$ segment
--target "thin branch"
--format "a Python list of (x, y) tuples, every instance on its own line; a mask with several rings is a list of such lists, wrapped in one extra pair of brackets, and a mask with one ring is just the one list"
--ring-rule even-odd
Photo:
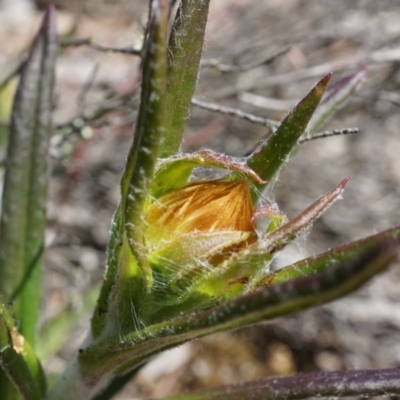
[(273, 130), (274, 132), (279, 125), (278, 121), (273, 120), (264, 118), (233, 108), (225, 106), (221, 106), (217, 104), (210, 103), (201, 101), (193, 98), (191, 104), (203, 109), (220, 113), (231, 116), (237, 117), (243, 119), (252, 123), (261, 125)]
[[(65, 39), (60, 41), (60, 46), (64, 48), (71, 47), (88, 46), (95, 50), (103, 52), (114, 53), (118, 53), (134, 55), (141, 56), (142, 50), (134, 47), (130, 46), (119, 48), (109, 47), (94, 43), (92, 41), (90, 38), (79, 38), (77, 39)], [(10, 70), (0, 76), (0, 88), (4, 86), (10, 80), (19, 73), (20, 70), (26, 59), (26, 54), (21, 54), (18, 58), (9, 69)]]
[[(227, 115), (236, 117), (241, 118), (252, 123), (261, 125), (269, 128), (274, 132), (279, 125), (278, 121), (267, 119), (248, 113), (244, 112), (239, 109), (237, 109), (212, 103), (204, 102), (196, 99), (192, 99), (192, 104), (200, 108), (216, 112)], [(330, 130), (314, 134), (314, 135), (300, 139), (298, 142), (300, 144), (314, 140), (319, 139), (342, 135), (355, 134), (359, 133), (359, 128), (343, 128), (341, 129)], [(269, 134), (263, 140), (267, 139), (270, 135)]]
[(202, 68), (207, 67), (211, 67), (216, 69), (222, 72), (245, 72), (263, 65), (267, 65), (273, 62), (277, 58), (285, 54), (290, 50), (290, 46), (282, 49), (271, 55), (269, 55), (256, 61), (250, 63), (239, 65), (226, 64), (222, 63), (217, 59), (206, 59), (201, 61), (200, 67)]
[(79, 39), (60, 40), (60, 46), (65, 48), (66, 47), (71, 47), (88, 46), (93, 49), (98, 51), (110, 53), (119, 53), (140, 56), (142, 55), (142, 50), (131, 46), (124, 47), (118, 48), (100, 45), (92, 42), (91, 38), (83, 38)]
[[(359, 133), (359, 128), (344, 128), (342, 129), (338, 129), (330, 131), (326, 131), (312, 135), (311, 137), (306, 137), (299, 140), (297, 144), (300, 144), (317, 139), (325, 138), (329, 137), (334, 136)], [(248, 157), (267, 141), (271, 138), (271, 133), (267, 133), (253, 146), (243, 156)]]
[(340, 129), (330, 130), (315, 134), (309, 137), (305, 137), (299, 140), (298, 142), (299, 144), (317, 139), (325, 138), (329, 137), (342, 135), (355, 134), (359, 133), (359, 129), (357, 128), (344, 128)]
[(230, 386), (223, 386), (195, 392), (189, 394), (170, 397), (164, 400), (220, 400), (228, 398), (232, 400), (242, 399), (255, 400), (267, 399), (280, 400), (306, 399), (317, 397), (376, 396), (400, 395), (400, 368), (384, 369), (325, 372), (319, 372), (304, 374), (298, 374), (286, 377), (272, 377), (252, 382), (248, 382)]
[(334, 71), (336, 72), (350, 70), (365, 65), (370, 65), (368, 66), (397, 62), (400, 60), (400, 47), (395, 48), (387, 48), (368, 53), (355, 54), (355, 56), (343, 59), (333, 61), (313, 66), (309, 68), (289, 72), (276, 75), (267, 76), (255, 79), (251, 76), (243, 79), (235, 85), (231, 85), (218, 89), (213, 92), (207, 93), (208, 96), (217, 99), (233, 96), (240, 92), (253, 90), (256, 86), (258, 89), (268, 87), (284, 85), (286, 86), (292, 83), (314, 78), (325, 75), (329, 72)]

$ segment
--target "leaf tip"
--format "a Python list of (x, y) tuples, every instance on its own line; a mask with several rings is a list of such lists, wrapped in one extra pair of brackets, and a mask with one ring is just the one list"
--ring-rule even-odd
[(49, 4), (43, 16), (39, 31), (34, 42), (37, 43), (43, 41), (47, 42), (56, 43), (57, 39), (56, 15), (56, 8), (53, 4)]
[(323, 92), (324, 92), (329, 82), (333, 75), (333, 72), (330, 72), (325, 76), (317, 83), (316, 87), (319, 89)]
[(54, 4), (49, 4), (44, 15), (42, 27), (43, 27), (43, 29), (47, 30), (53, 25), (54, 25), (53, 21), (54, 21), (56, 13), (56, 8)]
[(347, 184), (351, 179), (350, 175), (349, 177), (344, 178), (339, 185), (340, 188), (344, 189)]

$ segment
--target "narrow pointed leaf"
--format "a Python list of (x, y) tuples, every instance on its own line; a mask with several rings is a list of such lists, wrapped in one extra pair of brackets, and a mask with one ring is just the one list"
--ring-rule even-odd
[(359, 91), (366, 78), (367, 69), (363, 68), (362, 70), (348, 76), (344, 77), (327, 89), (318, 107), (309, 123), (306, 131), (307, 135), (311, 135), (319, 130), (337, 111), (341, 109), (354, 94)]
[(267, 399), (280, 400), (294, 400), (316, 398), (335, 398), (353, 396), (364, 398), (377, 396), (384, 398), (400, 394), (400, 368), (395, 368), (388, 369), (331, 371), (327, 372), (318, 372), (281, 377), (272, 377), (250, 382), (245, 382), (234, 385), (217, 387), (185, 394), (168, 397), (162, 400), (227, 400), (263, 400)]
[(209, 0), (182, 0), (178, 9), (176, 17), (173, 25), (168, 47), (168, 100), (166, 104), (166, 112), (168, 119), (165, 131), (163, 137), (163, 144), (161, 152), (161, 157), (167, 157), (177, 152), (180, 146), (184, 129), (188, 115), (191, 101), (195, 88), (198, 76), (200, 61), (209, 6)]
[(269, 252), (272, 253), (277, 251), (295, 239), (301, 232), (310, 227), (311, 224), (325, 211), (331, 206), (333, 202), (339, 198), (343, 192), (345, 186), (351, 178), (345, 178), (336, 188), (324, 195), (293, 219), (276, 230), (266, 235), (264, 240), (268, 243), (267, 247)]
[(34, 343), (35, 327), (39, 305), (39, 295), (45, 222), (45, 211), (48, 168), (48, 147), (51, 129), (52, 92), (54, 79), (54, 70), (57, 48), (54, 7), (49, 7), (40, 30), (27, 61), (22, 69), (20, 82), (17, 91), (12, 114), (4, 184), (3, 205), (0, 229), (1, 246), (0, 251), (0, 290), (8, 300), (16, 300), (14, 310), (20, 322), (20, 330), (30, 342)]
[[(265, 181), (270, 181), (285, 164), (289, 156), (296, 146), (298, 140), (304, 132), (324, 93), (332, 74), (329, 74), (323, 78), (297, 106), (292, 110), (288, 114), (271, 138), (252, 154), (248, 159), (247, 164), (252, 169)], [(265, 184), (256, 184), (253, 199), (256, 200), (259, 195), (259, 191), (265, 187)]]

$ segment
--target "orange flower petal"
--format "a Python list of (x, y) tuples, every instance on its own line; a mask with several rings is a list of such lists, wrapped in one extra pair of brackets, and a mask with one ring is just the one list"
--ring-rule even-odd
[(192, 232), (210, 232), (226, 230), (249, 232), (255, 235), (255, 223), (252, 219), (254, 211), (251, 199), (250, 190), (246, 179), (229, 182), (221, 180), (193, 182), (184, 187), (171, 190), (159, 198), (149, 207), (145, 218), (148, 225), (146, 229), (146, 237), (151, 247), (157, 247), (163, 242), (172, 240), (181, 235)]

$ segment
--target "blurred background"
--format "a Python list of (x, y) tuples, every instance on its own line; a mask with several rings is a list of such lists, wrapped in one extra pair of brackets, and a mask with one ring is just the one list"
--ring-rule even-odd
[[(395, 0), (291, 0), (212, 0), (203, 57), (206, 62), (201, 70), (196, 95), (197, 99), (240, 109), (258, 116), (278, 120), (307, 93), (314, 83), (330, 71), (334, 72), (333, 82), (367, 67), (367, 78), (362, 88), (325, 128), (330, 129), (358, 127), (361, 133), (305, 142), (264, 197), (277, 204), (283, 213), (292, 217), (347, 176), (352, 178), (341, 201), (335, 203), (314, 226), (311, 232), (288, 249), (277, 262), (281, 266), (340, 244), (361, 238), (398, 224), (400, 219), (400, 3)], [(63, 43), (58, 60), (54, 119), (55, 131), (52, 143), (53, 172), (51, 177), (43, 306), (40, 334), (46, 346), (40, 349), (49, 371), (58, 372), (84, 336), (102, 276), (110, 222), (119, 199), (119, 180), (131, 141), (139, 97), (139, 59), (133, 50), (140, 48), (147, 16), (148, 1), (108, 0), (67, 1), (57, 0), (59, 32)], [(184, 390), (303, 371), (327, 370), (400, 366), (400, 309), (400, 268), (393, 268), (353, 295), (329, 305), (264, 325), (217, 335), (187, 344), (165, 354), (145, 367), (134, 382), (119, 395), (119, 399), (143, 399), (176, 393)], [(234, 155), (242, 155), (269, 132), (266, 128), (240, 119), (192, 107), (185, 135), (184, 149), (189, 152), (204, 146)], [(18, 65), (38, 26), (47, 0), (0, 0), (0, 82)], [(261, 62), (286, 49), (285, 53), (268, 63)], [(3, 127), (8, 117), (0, 114)], [(249, 69), (244, 67), (254, 63), (259, 66)], [(109, 50), (124, 49), (126, 54)], [(234, 71), (223, 72), (225, 65)]]

